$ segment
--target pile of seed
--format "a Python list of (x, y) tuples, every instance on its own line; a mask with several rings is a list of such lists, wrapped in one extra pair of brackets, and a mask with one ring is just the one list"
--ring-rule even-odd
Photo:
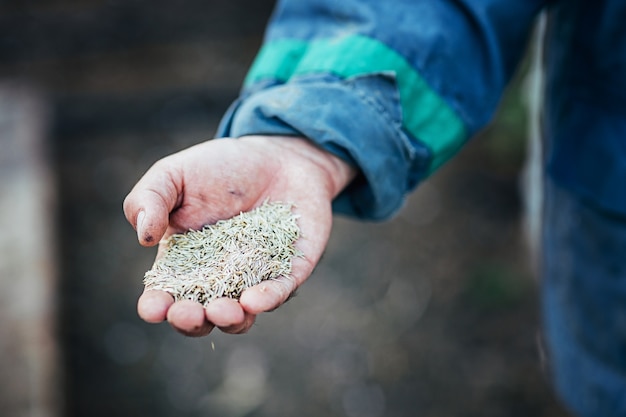
[(172, 235), (166, 242), (166, 249), (164, 254), (145, 275), (144, 282), (147, 289), (162, 290), (172, 294), (176, 300), (190, 299), (206, 305), (213, 299), (220, 297), (228, 297), (238, 299), (244, 289), (257, 284), (264, 280), (290, 275), (293, 256), (301, 256), (294, 245), (299, 236), (299, 229), (296, 216), (292, 213), (292, 205), (275, 202), (267, 202), (256, 209), (202, 228), (201, 230)]

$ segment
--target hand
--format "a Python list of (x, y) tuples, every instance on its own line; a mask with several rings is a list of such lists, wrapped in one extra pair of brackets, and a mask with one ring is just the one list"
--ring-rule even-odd
[[(302, 235), (295, 245), (305, 256), (293, 259), (291, 276), (263, 282), (244, 291), (239, 301), (227, 298), (214, 299), (205, 309), (200, 303), (186, 300), (176, 302), (167, 292), (152, 290), (144, 291), (138, 301), (138, 312), (141, 318), (152, 323), (166, 320), (176, 329), (187, 336), (204, 336), (216, 326), (226, 333), (244, 333), (251, 327), (257, 314), (277, 308), (308, 278), (321, 256), (328, 240), (332, 223), (331, 200), (354, 178), (355, 170), (343, 161), (302, 138), (284, 137), (250, 136), (237, 139), (216, 139), (197, 145), (167, 157), (154, 164), (134, 187), (124, 201), (124, 211), (127, 219), (135, 227), (140, 245), (153, 246), (172, 234), (194, 229), (226, 219), (259, 206), (266, 200), (295, 203), (294, 212), (300, 216), (298, 222)], [(164, 248), (159, 246), (157, 258)]]

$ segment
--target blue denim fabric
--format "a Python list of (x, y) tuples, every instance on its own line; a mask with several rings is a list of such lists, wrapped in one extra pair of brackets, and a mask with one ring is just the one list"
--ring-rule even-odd
[(626, 214), (626, 96), (626, 2), (617, 0), (594, 1), (576, 0), (555, 2), (549, 23), (546, 50), (547, 78), (546, 105), (546, 135), (549, 141), (548, 154), (548, 172), (557, 182), (574, 193), (600, 205), (607, 210)]
[(596, 205), (588, 203), (549, 180), (546, 185), (543, 246), (543, 298), (544, 326), (555, 388), (568, 407), (580, 417), (611, 417), (626, 416), (626, 216), (605, 211)]
[[(551, 6), (551, 21), (547, 37), (547, 97), (545, 122), (548, 181), (544, 244), (544, 312), (546, 335), (552, 357), (555, 385), (567, 405), (582, 417), (626, 417), (626, 266), (626, 150), (626, 1), (622, 0), (408, 0), (389, 2), (376, 0), (280, 0), (265, 41), (333, 39), (348, 35), (362, 35), (378, 40), (401, 55), (460, 118), (471, 135), (487, 124), (522, 53), (535, 15), (545, 6)], [(335, 202), (335, 211), (367, 219), (383, 219), (398, 211), (406, 195), (424, 176), (434, 155), (401, 128), (402, 116), (393, 79), (387, 74), (368, 74), (348, 80), (334, 77), (331, 73), (289, 79), (283, 84), (268, 79), (247, 89), (224, 118), (218, 136), (267, 135), (303, 135), (358, 167), (362, 174)]]
[(279, 0), (272, 21), (267, 31), (266, 42), (287, 39), (313, 40), (323, 38), (338, 38), (350, 35), (362, 35), (381, 41), (404, 57), (461, 117), (471, 134), (482, 128), (490, 119), (498, 103), (501, 93), (514, 71), (524, 51), (524, 46), (535, 17), (548, 0), (438, 0), (434, 1), (402, 0), (386, 1), (372, 0)]
[[(548, 5), (552, 16), (548, 33), (547, 68), (548, 72), (546, 130), (550, 143), (548, 150), (548, 171), (564, 187), (601, 205), (606, 209), (626, 213), (626, 193), (620, 191), (626, 181), (626, 35), (626, 3), (622, 0), (589, 1), (585, 0), (514, 0), (396, 1), (392, 3), (372, 0), (280, 0), (267, 32), (266, 43), (288, 38), (309, 42), (318, 39), (337, 39), (350, 35), (359, 35), (378, 40), (401, 55), (457, 114), (470, 135), (483, 127), (490, 119), (502, 93), (522, 54), (535, 15)], [(356, 162), (364, 173), (372, 172), (368, 164), (380, 166), (380, 160), (388, 158), (401, 165), (417, 168), (406, 170), (406, 178), (386, 178), (383, 172), (364, 176), (370, 182), (368, 193), (381, 203), (391, 196), (387, 208), (360, 201), (358, 207), (344, 210), (360, 217), (378, 219), (395, 212), (402, 203), (404, 194), (412, 189), (406, 183), (415, 183), (423, 172), (423, 162), (415, 163), (412, 152), (366, 156), (364, 151)], [(343, 114), (352, 119), (357, 112), (340, 113), (348, 107), (340, 101), (327, 101), (328, 89), (300, 88), (300, 80), (288, 80), (286, 85), (298, 90), (301, 102), (309, 101), (331, 106), (335, 110), (324, 114)], [(336, 133), (343, 139), (341, 144), (332, 142), (327, 134), (323, 146), (345, 158), (351, 141), (364, 142), (347, 131)], [(370, 153), (398, 151), (398, 135), (378, 136), (377, 141), (389, 141), (392, 145), (376, 144), (372, 137), (366, 141), (374, 146)], [(245, 97), (261, 105), (261, 100), (253, 97), (272, 84), (265, 81), (244, 92)], [(238, 123), (251, 125), (240, 130), (251, 133), (250, 126), (265, 122), (237, 117)], [(376, 83), (370, 88), (362, 87), (360, 97), (378, 94)], [(290, 125), (306, 125), (311, 120), (304, 117), (295, 124), (298, 115), (290, 113)], [(382, 196), (374, 192), (388, 186), (396, 188)], [(266, 125), (264, 133), (282, 134), (284, 127), (275, 125), (276, 132), (269, 132)], [(249, 117), (263, 119), (261, 112), (247, 112)], [(384, 109), (392, 106), (383, 99), (378, 101)], [(382, 133), (386, 128), (362, 129)], [(358, 187), (359, 198), (364, 197), (364, 187)], [(346, 93), (336, 99), (351, 101)], [(234, 135), (229, 128), (219, 135)], [(224, 125), (238, 129), (229, 119)], [(395, 95), (382, 93), (394, 101)], [(317, 141), (318, 137), (311, 135), (310, 140)]]

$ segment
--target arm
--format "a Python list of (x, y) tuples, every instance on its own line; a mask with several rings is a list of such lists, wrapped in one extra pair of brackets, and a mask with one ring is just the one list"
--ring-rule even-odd
[(155, 291), (144, 292), (138, 303), (139, 316), (152, 323), (166, 319), (178, 330), (189, 335), (204, 335), (215, 325), (232, 334), (248, 330), (256, 314), (276, 308), (309, 276), (326, 246), (331, 224), (331, 201), (335, 211), (367, 219), (386, 219), (400, 207), (406, 193), (453, 155), (468, 138), (488, 121), (519, 57), (534, 16), (544, 2), (537, 0), (394, 1), (287, 0), (279, 2), (263, 47), (247, 78), (241, 97), (224, 117), (217, 136), (242, 138), (211, 141), (162, 160), (147, 172), (125, 200), (125, 213), (143, 245), (154, 245), (164, 236), (232, 216), (262, 203), (265, 198), (295, 202), (301, 216), (302, 239), (298, 243), (306, 258), (295, 262), (293, 280), (267, 282), (245, 291), (239, 302), (223, 298), (212, 302), (205, 311), (200, 305), (185, 301), (174, 303), (170, 295)]
[(367, 219), (386, 219), (401, 206), (405, 195), (452, 156), (471, 137), (489, 121), (524, 49), (527, 37), (535, 16), (547, 1), (541, 0), (510, 0), (398, 1), (390, 2), (351, 0), (339, 2), (332, 0), (283, 0), (278, 3), (263, 46), (246, 80), (242, 96), (225, 118), (219, 135), (236, 137), (251, 134), (288, 134), (304, 136), (360, 169), (360, 176), (335, 202), (335, 211)]

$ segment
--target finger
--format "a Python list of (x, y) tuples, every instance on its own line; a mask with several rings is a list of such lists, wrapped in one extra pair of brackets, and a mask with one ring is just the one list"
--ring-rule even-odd
[(149, 323), (159, 323), (165, 320), (167, 315), (168, 310), (174, 302), (174, 300), (172, 296), (166, 292), (162, 291), (148, 290), (143, 293), (138, 300), (137, 309), (139, 316), (145, 321)]
[(205, 308), (205, 315), (208, 321), (219, 327), (240, 326), (245, 320), (245, 313), (242, 307), (237, 300), (225, 297), (212, 300)]
[(167, 319), (171, 326), (181, 333), (187, 336), (197, 337), (206, 335), (210, 333), (214, 326), (206, 320), (203, 305), (197, 302), (189, 300), (182, 300), (171, 305), (167, 312)]
[(230, 334), (242, 334), (248, 332), (254, 324), (256, 319), (256, 315), (253, 315), (248, 313), (244, 313), (244, 321), (239, 324), (229, 326), (219, 327), (222, 332)]
[(123, 205), (126, 218), (136, 230), (139, 242), (145, 246), (155, 246), (164, 234), (169, 224), (169, 214), (179, 204), (179, 200), (182, 196), (181, 179), (172, 165), (162, 160), (149, 169), (126, 197)]
[(245, 311), (249, 314), (256, 315), (260, 313), (273, 310), (281, 305), (294, 293), (298, 286), (297, 281), (292, 277), (281, 277), (277, 279), (269, 280), (249, 288), (244, 291), (240, 299), (240, 303)]
[(205, 309), (205, 314), (208, 321), (212, 323), (222, 331), (226, 333), (235, 334), (240, 334), (248, 331), (255, 321), (255, 316), (245, 312), (237, 300), (224, 297), (212, 300)]

